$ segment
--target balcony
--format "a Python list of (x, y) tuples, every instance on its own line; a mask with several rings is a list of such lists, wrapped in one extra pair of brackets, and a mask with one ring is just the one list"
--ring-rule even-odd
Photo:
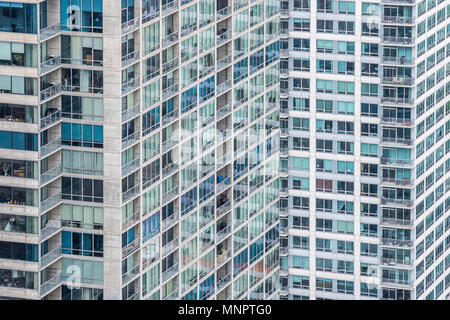
[(178, 273), (178, 263), (176, 263), (166, 270), (162, 272), (162, 276), (161, 276), (163, 284), (166, 280), (167, 280), (173, 276)]
[(122, 34), (129, 32), (138, 28), (139, 26), (140, 20), (140, 16), (121, 24), (121, 30)]
[(162, 46), (165, 47), (166, 47), (170, 45), (178, 40), (178, 32), (176, 31), (172, 33), (163, 38), (162, 42)]
[(392, 258), (387, 258), (383, 257), (381, 258), (381, 262), (383, 265), (392, 266), (399, 266), (403, 267), (405, 266), (407, 267), (412, 265), (412, 261), (408, 259), (409, 260), (404, 260)]
[(122, 285), (123, 285), (128, 282), (135, 278), (138, 274), (139, 276), (140, 268), (140, 264), (135, 265), (132, 269), (128, 271), (124, 274), (122, 276)]
[(62, 250), (61, 246), (59, 246), (57, 247), (46, 254), (40, 258), (40, 268), (43, 269), (58, 259), (62, 256)]
[(43, 229), (40, 230), (39, 235), (40, 241), (41, 241), (48, 238), (52, 236), (61, 230), (62, 230), (62, 225), (60, 220), (49, 220)]
[(412, 226), (413, 222), (410, 220), (400, 219), (383, 217), (381, 219), (381, 224), (391, 225), (396, 226), (403, 226), (408, 227)]
[(56, 275), (44, 283), (40, 285), (39, 290), (39, 294), (42, 298), (43, 297), (52, 291), (59, 286), (62, 282), (62, 277), (61, 273), (57, 273)]
[(229, 162), (230, 162), (231, 158), (231, 153), (228, 153), (224, 155), (217, 159), (216, 163), (217, 169), (225, 165)]
[(138, 168), (139, 168), (140, 163), (140, 159), (139, 157), (135, 159), (122, 166), (122, 176), (124, 176), (132, 172)]
[(138, 221), (140, 217), (140, 213), (141, 212), (137, 211), (130, 216), (123, 219), (122, 220), (122, 229), (124, 230), (130, 227)]
[(222, 241), (224, 239), (229, 235), (231, 234), (231, 226), (227, 226), (217, 232), (216, 237), (216, 243), (218, 243)]
[(40, 203), (40, 213), (44, 213), (44, 212), (60, 203), (62, 200), (61, 193), (58, 193), (51, 196)]
[(174, 172), (178, 169), (178, 165), (175, 163), (170, 163), (162, 169), (162, 174), (163, 178), (167, 177), (168, 176)]
[(382, 136), (381, 138), (381, 142), (383, 143), (400, 145), (409, 146), (411, 146), (413, 142), (413, 140), (412, 139), (408, 139), (392, 137), (386, 137)]
[(216, 211), (217, 217), (219, 217), (221, 216), (231, 209), (231, 200), (227, 199), (225, 199), (223, 203), (219, 206), (217, 207)]
[(122, 57), (122, 67), (124, 67), (131, 64), (139, 59), (139, 50), (134, 51)]
[(183, 37), (191, 33), (197, 29), (197, 25), (196, 23), (194, 24), (185, 26), (181, 26), (181, 33), (180, 31), (181, 37)]
[(62, 169), (61, 165), (59, 165), (51, 169), (40, 175), (40, 184), (43, 185), (54, 179), (60, 175), (62, 171)]
[(170, 71), (175, 68), (178, 64), (178, 57), (175, 58), (166, 62), (162, 64), (162, 72), (165, 73), (169, 72)]
[(133, 187), (122, 193), (122, 202), (126, 202), (131, 199), (138, 195), (140, 192), (140, 185), (138, 184)]
[(221, 192), (227, 188), (231, 185), (231, 181), (230, 177), (225, 177), (224, 179), (216, 184), (216, 193), (220, 193)]
[(162, 115), (161, 120), (161, 122), (163, 126), (168, 124), (177, 119), (178, 117), (178, 110), (174, 110), (164, 115)]
[(129, 92), (133, 90), (139, 86), (139, 77), (137, 76), (134, 78), (130, 79), (123, 83), (122, 84), (122, 94), (128, 93)]
[(46, 73), (60, 66), (61, 64), (61, 57), (59, 56), (55, 56), (57, 57), (52, 57), (45, 61), (41, 63), (40, 64), (39, 69), (39, 73), (42, 74)]
[(41, 130), (43, 130), (58, 122), (60, 119), (61, 121), (61, 114), (60, 110), (57, 110), (57, 111), (51, 114), (46, 116), (40, 120), (40, 126)]
[(413, 98), (403, 97), (382, 97), (381, 100), (382, 102), (387, 103), (394, 104), (411, 105), (414, 103), (414, 99)]
[(411, 57), (403, 57), (405, 56), (398, 57), (386, 56), (382, 56), (382, 63), (386, 64), (401, 65), (411, 65), (414, 63), (414, 59)]
[(216, 12), (216, 16), (217, 20), (218, 21), (225, 18), (231, 14), (231, 6), (227, 6), (227, 7), (221, 9)]
[(178, 2), (176, 0), (162, 6), (161, 9), (162, 15), (166, 15), (174, 11), (178, 8)]
[(383, 3), (398, 4), (407, 4), (411, 5), (415, 4), (415, 1), (417, 0), (384, 0), (380, 1)]
[(155, 9), (155, 7), (151, 7), (150, 10), (151, 11), (144, 11), (142, 14), (142, 24), (143, 24), (159, 16), (159, 10)]
[(382, 278), (381, 281), (384, 284), (395, 284), (397, 285), (406, 286), (410, 287), (412, 285), (411, 280), (407, 279), (398, 279), (386, 278)]
[(123, 110), (121, 115), (122, 117), (122, 122), (124, 122), (132, 118), (140, 113), (140, 104), (137, 104), (125, 110)]
[(136, 238), (136, 239), (129, 243), (124, 247), (122, 249), (122, 258), (124, 258), (129, 255), (135, 251), (140, 247), (140, 243), (139, 238)]
[(171, 293), (162, 299), (165, 300), (177, 300), (179, 295), (179, 291), (178, 288), (176, 289)]
[(222, 106), (218, 108), (216, 113), (217, 115), (217, 120), (219, 120), (226, 116), (227, 115), (231, 113), (232, 105), (230, 102), (229, 104)]
[(383, 76), (382, 81), (384, 83), (388, 84), (401, 85), (410, 86), (414, 84), (414, 79), (411, 77), (389, 77)]
[[(222, 131), (218, 130), (216, 138), (217, 143), (222, 143), (222, 142), (227, 140), (228, 139), (232, 136), (232, 128), (228, 128)], [(245, 148), (245, 146), (242, 147)]]
[(405, 247), (403, 246), (407, 246), (409, 247), (413, 245), (413, 241), (412, 240), (398, 239), (386, 238), (382, 238), (381, 241), (382, 245), (396, 246)]
[(217, 85), (216, 90), (217, 95), (219, 95), (230, 89), (231, 89), (232, 84), (231, 79), (227, 80), (226, 80)]
[(232, 249), (228, 249), (228, 250), (221, 254), (217, 255), (217, 266), (219, 267), (230, 258), (232, 257)]
[(41, 102), (51, 98), (61, 93), (61, 83), (50, 83), (51, 86), (43, 90), (41, 90), (40, 95), (40, 100)]
[(164, 256), (171, 252), (172, 251), (176, 248), (178, 247), (178, 238), (176, 237), (169, 242), (162, 246), (161, 253), (162, 251), (162, 256)]
[(176, 211), (171, 215), (165, 218), (161, 223), (161, 227), (162, 231), (165, 231), (177, 222), (179, 217), (179, 211)]
[(399, 186), (410, 186), (413, 184), (413, 180), (409, 178), (404, 178), (400, 179), (398, 178), (394, 178), (382, 177), (382, 183), (394, 185)]
[(382, 20), (381, 18), (382, 23), (391, 24), (413, 24), (415, 20), (413, 17), (409, 17), (393, 16), (388, 16), (382, 15)]
[(173, 136), (162, 142), (161, 147), (162, 152), (165, 152), (170, 149), (174, 147), (178, 144), (178, 137), (174, 136)]
[(122, 149), (124, 149), (138, 141), (140, 139), (140, 135), (139, 131), (137, 131), (133, 133), (124, 138), (123, 137), (121, 141), (122, 143)]
[(40, 30), (39, 33), (39, 41), (42, 41), (47, 39), (61, 32), (61, 25), (58, 21), (58, 23), (52, 25)]
[(413, 124), (413, 120), (409, 118), (404, 118), (386, 117), (382, 117), (381, 119), (381, 123), (384, 124), (390, 124), (406, 126), (410, 126)]
[(391, 158), (381, 157), (380, 159), (380, 163), (384, 165), (411, 165), (412, 163), (413, 162), (409, 159), (403, 159)]
[(413, 44), (414, 40), (412, 37), (408, 37), (392, 36), (383, 36), (382, 40), (386, 43), (405, 44)]
[(222, 29), (222, 31), (221, 33), (217, 35), (217, 46), (221, 45), (222, 44), (231, 39), (231, 30)]
[(230, 54), (218, 60), (217, 61), (217, 71), (218, 71), (231, 64), (232, 59), (232, 55)]
[(412, 206), (414, 201), (413, 200), (405, 199), (398, 199), (381, 197), (381, 204), (384, 205), (386, 204), (389, 205), (403, 206), (410, 207)]
[(172, 85), (164, 89), (163, 88), (162, 95), (162, 99), (165, 100), (176, 94), (178, 91), (178, 83), (176, 83)]

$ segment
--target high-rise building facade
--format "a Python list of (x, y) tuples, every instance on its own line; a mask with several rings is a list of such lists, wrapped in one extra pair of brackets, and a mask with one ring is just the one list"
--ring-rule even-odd
[(450, 62), (450, 2), (445, 0), (383, 0), (379, 1), (301, 0), (281, 0), (280, 76), (281, 114), (280, 168), (282, 172), (280, 210), (281, 299), (446, 299), (450, 289), (450, 230), (450, 135)]
[(278, 226), (279, 190), (279, 1), (273, 0), (23, 0), (0, 2), (0, 297), (28, 299), (278, 299), (279, 279), (279, 241)]

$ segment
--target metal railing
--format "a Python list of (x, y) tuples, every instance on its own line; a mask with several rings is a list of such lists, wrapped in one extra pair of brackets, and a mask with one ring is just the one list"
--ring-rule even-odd
[(40, 128), (43, 129), (44, 129), (61, 120), (61, 112), (62, 111), (58, 110), (57, 111), (51, 114), (46, 116), (40, 120)]
[(231, 13), (231, 6), (227, 6), (227, 7), (221, 9), (216, 12), (216, 16), (217, 20), (220, 20), (230, 15)]
[(40, 258), (40, 265), (41, 269), (42, 269), (49, 265), (53, 262), (55, 261), (62, 256), (62, 248), (63, 247), (59, 246), (57, 247), (46, 254)]
[(122, 284), (123, 284), (130, 281), (132, 279), (138, 275), (139, 275), (140, 269), (140, 264), (138, 264), (124, 274), (122, 276)]
[(227, 30), (222, 33), (217, 35), (217, 45), (219, 45), (231, 39), (231, 30)]
[(40, 62), (39, 68), (40, 74), (46, 73), (47, 72), (51, 70), (56, 68), (61, 65), (61, 57), (59, 56), (55, 56), (57, 57), (52, 57), (45, 61), (41, 63)]
[(123, 219), (122, 220), (122, 229), (126, 229), (139, 220), (140, 211), (137, 211), (130, 216)]
[(166, 255), (173, 250), (178, 246), (178, 238), (176, 237), (169, 242), (162, 246), (162, 255), (164, 256)]
[(39, 290), (39, 295), (42, 297), (46, 295), (53, 290), (59, 286), (62, 282), (62, 277), (61, 273), (57, 273), (54, 277), (48, 280), (44, 283), (40, 285)]
[(61, 83), (57, 83), (43, 90), (41, 90), (40, 95), (40, 100), (43, 101), (48, 99), (60, 93), (62, 88), (61, 85)]
[(124, 33), (131, 31), (138, 28), (140, 20), (140, 18), (139, 16), (135, 18), (126, 22), (121, 24), (121, 32)]
[(161, 223), (161, 227), (162, 231), (164, 231), (170, 227), (178, 220), (179, 216), (179, 211), (176, 211), (171, 215), (165, 218)]
[(129, 53), (121, 58), (122, 60), (122, 67), (126, 66), (130, 64), (139, 59), (139, 50), (136, 50), (136, 51)]
[(121, 140), (123, 149), (126, 148), (135, 142), (139, 140), (139, 131), (137, 131), (129, 135)]
[(60, 175), (62, 171), (62, 169), (61, 165), (59, 165), (55, 167), (48, 170), (44, 173), (40, 175), (40, 181), (41, 185), (45, 184), (50, 181), (54, 179)]
[(62, 229), (62, 225), (60, 220), (49, 220), (43, 229), (40, 230), (39, 234), (40, 240), (46, 239), (58, 232)]
[(122, 202), (125, 202), (129, 200), (139, 194), (140, 186), (139, 184), (122, 193)]
[(164, 282), (170, 278), (178, 272), (178, 263), (176, 263), (168, 269), (163, 272), (161, 276), (162, 280), (162, 282)]
[(139, 114), (140, 110), (140, 105), (139, 103), (127, 109), (122, 111), (122, 122), (129, 120), (129, 119), (138, 114)]
[(140, 159), (139, 157), (135, 159), (122, 166), (122, 176), (124, 176), (128, 174), (138, 168), (140, 163)]
[(62, 201), (61, 193), (57, 193), (44, 200), (40, 203), (40, 212), (42, 213), (55, 206)]
[(136, 239), (129, 243), (124, 247), (122, 249), (122, 258), (126, 257), (127, 256), (139, 248), (140, 244), (139, 238), (136, 238)]
[(59, 22), (52, 25), (42, 29), (39, 32), (39, 40), (42, 41), (57, 34), (61, 32), (61, 25)]

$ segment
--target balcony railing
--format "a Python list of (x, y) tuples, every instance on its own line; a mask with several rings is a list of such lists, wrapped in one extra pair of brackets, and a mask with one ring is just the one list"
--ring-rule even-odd
[(136, 238), (136, 239), (129, 243), (124, 247), (122, 249), (122, 258), (126, 257), (127, 256), (139, 248), (140, 244), (139, 238)]
[(217, 256), (217, 266), (219, 266), (223, 264), (226, 261), (232, 256), (232, 249), (228, 249), (226, 252)]
[(399, 186), (405, 186), (412, 185), (413, 181), (412, 179), (408, 178), (404, 178), (400, 179), (398, 178), (394, 178), (382, 177), (382, 182), (384, 183), (393, 184)]
[(226, 202), (221, 205), (216, 209), (217, 217), (221, 216), (227, 212), (227, 211), (231, 209), (231, 200), (227, 199)]
[(49, 220), (43, 229), (40, 230), (39, 234), (40, 240), (42, 240), (46, 239), (60, 231), (62, 229), (62, 225), (60, 220)]
[(162, 91), (162, 99), (164, 100), (170, 97), (178, 92), (178, 83), (176, 83), (167, 88)]
[(122, 229), (126, 229), (128, 228), (139, 220), (140, 215), (140, 211), (137, 211), (130, 216), (123, 219), (122, 222)]
[(404, 206), (411, 207), (413, 204), (413, 200), (405, 199), (400, 199), (388, 198), (382, 197), (381, 200), (381, 204), (386, 204)]
[(121, 25), (121, 31), (122, 33), (126, 33), (133, 30), (137, 29), (139, 26), (140, 18), (139, 16), (122, 24)]
[(42, 29), (39, 32), (39, 40), (42, 41), (57, 34), (61, 32), (61, 24), (59, 23), (57, 23)]
[(412, 57), (403, 57), (405, 56), (398, 57), (386, 56), (382, 56), (382, 62), (386, 64), (392, 64), (405, 65), (409, 65), (413, 64), (414, 60)]
[(128, 271), (124, 274), (122, 276), (122, 284), (124, 284), (128, 282), (132, 279), (139, 275), (140, 269), (140, 264), (137, 264), (137, 265)]
[(217, 20), (220, 20), (230, 15), (231, 13), (231, 6), (227, 6), (227, 7), (221, 9), (216, 12), (216, 16)]
[(122, 176), (124, 176), (128, 174), (138, 168), (140, 164), (140, 159), (139, 157), (135, 159), (122, 166)]
[(230, 89), (232, 85), (231, 79), (227, 80), (226, 80), (217, 85), (216, 89), (217, 95), (219, 95), (226, 91)]
[(382, 224), (386, 224), (398, 226), (412, 226), (412, 221), (410, 220), (399, 219), (393, 218), (389, 218), (383, 217), (382, 216), (381, 221)]
[(176, 211), (171, 215), (165, 218), (161, 223), (161, 227), (162, 231), (164, 231), (168, 229), (170, 227), (177, 221), (178, 221), (179, 215), (179, 211)]
[(382, 142), (395, 144), (399, 144), (409, 146), (413, 143), (413, 141), (412, 139), (408, 139), (391, 137), (386, 137), (382, 136), (381, 139)]
[(217, 35), (217, 45), (219, 45), (231, 39), (231, 30), (227, 30), (223, 32), (222, 33)]
[(178, 40), (178, 33), (177, 31), (170, 34), (163, 38), (162, 43), (163, 47), (169, 46), (171, 44)]
[(415, 19), (412, 17), (391, 16), (382, 15), (382, 23), (404, 24), (413, 24)]
[(49, 209), (55, 206), (62, 201), (61, 193), (58, 193), (51, 196), (40, 203), (40, 212), (43, 213)]
[(177, 273), (178, 273), (178, 263), (175, 263), (175, 264), (163, 272), (162, 273), (162, 281), (163, 283)]
[(179, 295), (179, 291), (178, 288), (176, 289), (171, 293), (162, 299), (165, 300), (177, 300)]
[(414, 79), (411, 77), (389, 77), (383, 76), (382, 81), (387, 84), (405, 85), (409, 85), (409, 86), (414, 84)]
[(59, 246), (57, 247), (46, 254), (40, 258), (40, 264), (41, 270), (55, 261), (62, 256), (62, 250), (61, 246)]
[(410, 266), (412, 265), (412, 261), (410, 260), (406, 260), (391, 258), (386, 258), (382, 257), (381, 259), (381, 263), (384, 265), (393, 266), (401, 265), (402, 266)]
[(218, 60), (217, 61), (217, 70), (219, 70), (231, 64), (232, 59), (232, 55), (230, 54)]
[(408, 246), (412, 246), (413, 242), (412, 240), (398, 239), (386, 238), (382, 238), (381, 241), (382, 245), (401, 246), (401, 247)]
[(381, 100), (382, 102), (396, 104), (406, 104), (410, 105), (414, 103), (414, 99), (413, 98), (403, 97), (382, 97)]
[(232, 104), (230, 102), (229, 104), (222, 106), (217, 109), (217, 120), (222, 119), (222, 118), (230, 113), (232, 108)]
[(59, 286), (62, 282), (62, 277), (61, 273), (57, 273), (54, 277), (48, 280), (39, 287), (39, 295), (42, 297), (46, 295)]
[(170, 163), (162, 169), (162, 174), (163, 178), (167, 177), (168, 176), (176, 170), (178, 169), (178, 164), (174, 163)]
[(60, 66), (61, 64), (61, 57), (59, 56), (55, 56), (57, 57), (52, 57), (45, 61), (41, 63), (40, 64), (39, 68), (40, 74), (42, 74), (54, 69)]
[(122, 111), (122, 122), (124, 122), (130, 119), (136, 115), (139, 114), (140, 110), (140, 105), (139, 103), (127, 109)]
[(123, 149), (126, 148), (132, 144), (139, 140), (140, 137), (138, 136), (140, 135), (139, 131), (137, 131), (133, 133), (122, 139), (122, 147)]
[(130, 189), (122, 193), (122, 202), (125, 202), (131, 199), (137, 195), (139, 194), (140, 190), (140, 184), (136, 185)]
[(122, 94), (124, 94), (138, 87), (139, 85), (139, 77), (137, 76), (134, 78), (130, 79), (122, 84)]
[(395, 124), (399, 125), (410, 126), (413, 124), (413, 120), (412, 119), (402, 118), (386, 117), (382, 117), (381, 119), (381, 123), (384, 124)]
[(48, 170), (44, 173), (40, 175), (40, 181), (41, 185), (45, 184), (54, 179), (60, 175), (62, 171), (61, 165), (59, 165), (55, 167)]
[(217, 232), (216, 237), (216, 243), (218, 243), (227, 237), (231, 232), (231, 226), (227, 226), (221, 230)]
[(165, 73), (170, 71), (178, 65), (178, 57), (176, 57), (162, 64), (162, 72)]
[(409, 159), (403, 159), (391, 158), (381, 157), (380, 160), (381, 164), (385, 164), (400, 165), (411, 165), (412, 163), (413, 162)]
[(124, 67), (130, 64), (139, 59), (139, 50), (136, 50), (136, 51), (129, 53), (126, 55), (122, 57), (122, 67)]
[(52, 84), (51, 86), (45, 89), (40, 92), (40, 100), (43, 101), (48, 99), (60, 93), (61, 93), (61, 83), (55, 83), (57, 84)]
[(390, 36), (383, 36), (383, 42), (393, 43), (404, 44), (412, 44), (414, 40), (412, 37), (408, 37)]
[(178, 2), (176, 0), (171, 2), (170, 2), (166, 4), (161, 7), (162, 14), (165, 15), (177, 9), (178, 7)]
[(61, 112), (62, 111), (58, 110), (53, 113), (43, 118), (41, 118), (40, 122), (40, 126), (41, 130), (44, 129), (61, 120)]
[(162, 255), (164, 256), (166, 255), (173, 250), (178, 246), (178, 239), (176, 236), (175, 238), (171, 240), (171, 241), (167, 243), (163, 246), (162, 247)]

